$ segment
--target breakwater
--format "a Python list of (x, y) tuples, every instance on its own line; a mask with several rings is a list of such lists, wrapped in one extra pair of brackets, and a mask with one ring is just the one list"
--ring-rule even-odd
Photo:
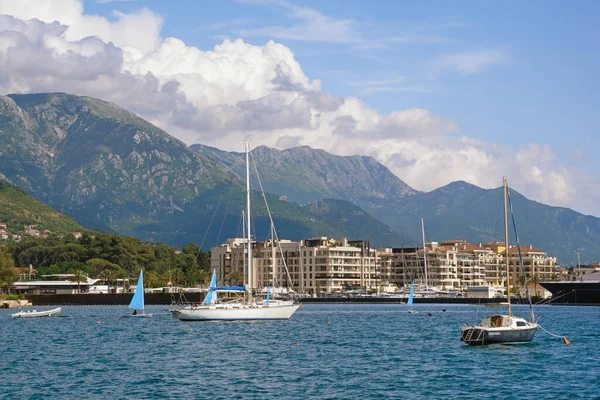
[[(45, 295), (41, 294), (39, 295), (26, 295), (25, 298), (34, 306), (57, 306), (112, 305), (128, 305), (132, 299), (132, 294), (49, 294)], [(406, 303), (407, 298), (373, 297), (320, 297), (318, 298), (305, 298), (298, 300), (302, 303), (349, 304), (349, 303), (360, 304), (399, 304)], [(186, 293), (184, 297), (177, 293), (172, 294), (166, 293), (145, 293), (145, 305), (167, 305), (177, 303), (184, 301), (199, 303), (204, 299), (204, 293)], [(412, 301), (416, 304), (485, 304), (496, 303), (506, 300), (500, 299), (486, 299), (455, 297), (438, 297), (434, 298), (416, 298)]]
[[(351, 303), (358, 304), (401, 304), (406, 303), (407, 298), (373, 297), (322, 297), (318, 298), (304, 298), (299, 301), (303, 303), (315, 303), (328, 304), (343, 303), (347, 304)], [(413, 298), (413, 304), (489, 304), (498, 303), (502, 301), (506, 301), (506, 299), (471, 298), (460, 297), (434, 297), (430, 298)]]
[[(26, 295), (25, 298), (35, 306), (57, 306), (112, 305), (128, 305), (132, 298), (132, 294), (41, 294), (39, 295)], [(166, 293), (146, 293), (144, 296), (145, 305), (167, 305), (176, 303), (185, 300), (188, 302), (201, 302), (204, 297), (204, 293), (186, 293), (184, 299), (177, 293), (172, 294)]]

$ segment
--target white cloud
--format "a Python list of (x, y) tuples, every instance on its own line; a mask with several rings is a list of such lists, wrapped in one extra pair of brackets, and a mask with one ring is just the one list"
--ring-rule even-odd
[[(289, 47), (270, 41), (259, 47), (240, 40), (225, 41), (208, 52), (189, 46), (177, 38), (160, 38), (162, 18), (145, 9), (132, 14), (115, 13), (114, 21), (85, 13), (81, 4), (75, 0), (18, 2), (0, 1), (0, 40), (0, 91), (4, 93), (58, 91), (94, 96), (112, 101), (139, 114), (189, 144), (199, 142), (230, 150), (243, 150), (242, 138), (251, 136), (253, 145), (277, 146), (308, 145), (342, 155), (364, 154), (374, 156), (416, 189), (429, 190), (459, 179), (485, 187), (497, 187), (502, 175), (507, 175), (515, 188), (525, 195), (547, 203), (567, 206), (575, 204), (581, 198), (597, 198), (592, 179), (563, 166), (549, 147), (537, 144), (517, 151), (494, 144), (446, 134), (460, 130), (455, 122), (425, 109), (412, 108), (381, 115), (356, 98), (340, 98), (321, 90), (320, 81), (308, 78)], [(438, 68), (467, 74), (504, 60), (503, 53), (486, 52), (449, 56), (439, 60)], [(403, 80), (391, 81), (368, 81), (358, 84), (358, 88), (401, 87)], [(343, 23), (337, 26), (338, 41), (351, 40), (354, 34), (346, 32)], [(293, 10), (301, 18), (323, 18), (309, 10)], [(580, 205), (598, 214), (597, 203)]]
[(283, 1), (250, 1), (249, 3), (259, 4), (278, 7), (284, 10), (289, 18), (298, 22), (290, 26), (269, 26), (263, 27), (238, 29), (233, 32), (244, 37), (264, 37), (276, 39), (284, 39), (300, 41), (338, 43), (360, 43), (364, 41), (361, 36), (356, 30), (355, 21), (348, 19), (338, 19), (327, 16), (317, 10), (304, 7), (298, 7)]
[(96, 2), (100, 4), (114, 3), (117, 2), (133, 2), (137, 0), (97, 0)]
[[(448, 40), (435, 31), (441, 29), (448, 29), (458, 25), (440, 24), (418, 29), (414, 32), (403, 32), (390, 35), (381, 33), (378, 24), (365, 20), (356, 20), (349, 18), (339, 18), (324, 14), (316, 9), (305, 7), (300, 7), (288, 2), (280, 0), (238, 0), (238, 2), (266, 7), (272, 11), (281, 13), (281, 23), (277, 25), (266, 26), (262, 25), (252, 27), (251, 21), (245, 21), (240, 24), (239, 20), (224, 21), (213, 25), (211, 29), (218, 30), (230, 28), (229, 32), (237, 37), (250, 37), (307, 42), (325, 43), (348, 46), (354, 51), (366, 51), (386, 49), (395, 44), (420, 43), (438, 43)], [(231, 28), (235, 25), (246, 25), (235, 28)], [(225, 38), (229, 36), (218, 36)]]
[(469, 75), (480, 72), (487, 67), (508, 62), (508, 56), (505, 50), (498, 49), (485, 49), (467, 52), (452, 53), (441, 56), (433, 61), (432, 66), (434, 73), (438, 73), (448, 71), (454, 71), (464, 75)]

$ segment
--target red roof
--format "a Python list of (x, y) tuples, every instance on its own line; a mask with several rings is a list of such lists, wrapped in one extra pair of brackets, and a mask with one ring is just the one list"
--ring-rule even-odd
[[(520, 246), (520, 249), (522, 253), (545, 253), (545, 251), (538, 249), (535, 248), (531, 245), (527, 246)], [(516, 245), (509, 245), (508, 253), (518, 253), (519, 250)]]

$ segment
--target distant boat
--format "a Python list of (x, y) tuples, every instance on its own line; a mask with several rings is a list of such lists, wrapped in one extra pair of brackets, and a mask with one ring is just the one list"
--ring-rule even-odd
[(408, 299), (407, 304), (410, 308), (408, 312), (411, 313), (417, 313), (417, 311), (415, 311), (412, 309), (414, 293), (414, 280), (413, 278), (411, 285), (411, 287)]
[(54, 309), (42, 311), (30, 310), (25, 311), (21, 310), (18, 312), (11, 315), (12, 318), (30, 318), (45, 317), (49, 317), (56, 316), (61, 313), (62, 309), (60, 307)]
[[(507, 314), (498, 314), (487, 317), (482, 320), (479, 325), (471, 326), (467, 325), (463, 326), (460, 340), (472, 346), (494, 344), (498, 343), (505, 344), (529, 343), (533, 338), (537, 330), (538, 326), (535, 319), (528, 291), (527, 296), (529, 300), (531, 315), (531, 321), (528, 321), (523, 318), (514, 316), (511, 309), (510, 290), (510, 275), (508, 255), (508, 213), (507, 204), (508, 188), (506, 178), (503, 179), (504, 194), (504, 214), (505, 236), (505, 255), (507, 286), (507, 302), (500, 305), (507, 305)], [(517, 245), (519, 249), (519, 256), (521, 257), (520, 249), (518, 246), (518, 237), (516, 237)], [(521, 266), (523, 262), (521, 258)]]
[[(250, 177), (249, 148), (247, 140), (245, 144), (246, 160), (246, 196), (247, 210), (246, 214), (247, 232), (247, 274), (245, 278), (248, 290), (241, 286), (217, 287), (215, 269), (213, 274), (207, 295), (201, 305), (183, 309), (171, 309), (172, 315), (177, 318), (184, 321), (227, 321), (266, 320), (285, 320), (290, 318), (300, 305), (292, 300), (270, 300), (270, 288), (268, 288), (266, 299), (257, 299), (253, 297), (253, 286), (252, 282), (253, 272), (253, 262), (251, 236)], [(222, 292), (236, 292), (244, 296), (241, 299), (227, 302), (220, 302), (217, 295)]]
[(135, 292), (129, 305), (129, 308), (134, 310), (131, 315), (126, 315), (126, 317), (143, 318), (150, 318), (154, 314), (145, 314), (144, 311), (145, 306), (144, 301), (143, 271), (141, 269)]

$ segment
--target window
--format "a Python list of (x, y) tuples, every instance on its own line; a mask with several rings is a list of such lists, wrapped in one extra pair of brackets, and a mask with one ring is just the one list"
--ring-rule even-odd
[(526, 323), (522, 321), (517, 321), (517, 326), (520, 327), (526, 326)]

